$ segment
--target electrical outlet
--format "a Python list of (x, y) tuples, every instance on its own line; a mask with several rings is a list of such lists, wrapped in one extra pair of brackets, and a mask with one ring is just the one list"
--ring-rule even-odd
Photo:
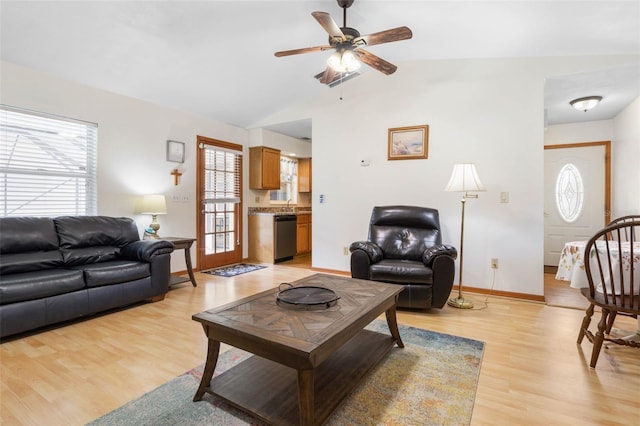
[(494, 269), (498, 269), (498, 258), (492, 258), (491, 261), (491, 268)]
[(346, 245), (344, 248), (343, 246), (343, 253), (344, 255), (348, 255), (350, 254), (349, 249)]

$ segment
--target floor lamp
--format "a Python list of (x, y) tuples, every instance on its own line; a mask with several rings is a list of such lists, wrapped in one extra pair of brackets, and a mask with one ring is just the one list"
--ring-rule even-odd
[(470, 194), (467, 192), (477, 192), (486, 190), (479, 179), (474, 163), (463, 163), (461, 164), (455, 164), (453, 170), (450, 180), (444, 191), (457, 192), (464, 192), (461, 201), (462, 208), (461, 219), (460, 248), (459, 246), (459, 274), (458, 297), (449, 299), (448, 304), (453, 307), (467, 309), (473, 308), (473, 302), (469, 300), (464, 300), (462, 293), (463, 259), (464, 225), (465, 205), (467, 198), (478, 198), (478, 194)]

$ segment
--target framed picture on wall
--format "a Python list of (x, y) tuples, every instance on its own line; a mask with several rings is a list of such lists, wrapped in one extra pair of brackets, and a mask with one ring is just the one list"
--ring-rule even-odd
[(429, 125), (421, 125), (419, 126), (414, 126), (394, 128), (389, 128), (388, 135), (388, 160), (423, 159), (428, 159), (428, 135)]
[(167, 161), (183, 163), (185, 159), (185, 143), (171, 140), (167, 140)]

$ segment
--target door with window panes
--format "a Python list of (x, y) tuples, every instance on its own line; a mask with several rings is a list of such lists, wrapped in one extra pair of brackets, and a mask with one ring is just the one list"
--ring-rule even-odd
[(197, 177), (198, 195), (198, 270), (204, 270), (216, 267), (240, 262), (242, 258), (242, 201), (241, 197), (242, 179), (242, 146), (236, 144), (198, 136), (198, 173)]

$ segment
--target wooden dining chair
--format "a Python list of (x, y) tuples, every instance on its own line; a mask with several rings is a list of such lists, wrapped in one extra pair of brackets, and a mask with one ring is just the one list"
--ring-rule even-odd
[[(614, 337), (609, 334), (611, 318), (620, 313), (638, 317), (640, 313), (640, 241), (636, 241), (636, 236), (640, 236), (640, 220), (620, 222), (607, 227), (597, 232), (587, 243), (584, 254), (585, 266), (589, 287), (580, 290), (590, 303), (583, 320), (577, 342), (579, 345), (585, 336), (593, 343), (593, 347), (590, 366), (595, 368), (604, 341), (640, 349), (640, 341)], [(588, 328), (596, 305), (601, 309), (602, 315), (594, 335)]]
[[(609, 222), (608, 226), (614, 225), (620, 223), (624, 223), (636, 221), (640, 221), (640, 215), (629, 215), (620, 217), (614, 219)], [(631, 236), (632, 235), (628, 235), (626, 232), (621, 236), (624, 237), (624, 241), (628, 241)], [(633, 235), (634, 239), (638, 242), (637, 236), (638, 235)], [(629, 232), (633, 232), (634, 231), (633, 227)]]
[[(640, 221), (640, 215), (626, 215), (614, 219), (609, 222), (608, 226), (614, 225), (620, 223), (624, 223), (636, 221)], [(633, 236), (634, 240), (638, 242), (637, 236), (631, 234), (635, 230), (632, 228), (621, 233), (620, 238), (624, 241), (629, 241), (632, 236)], [(606, 330), (606, 334), (610, 334), (613, 327), (613, 324), (617, 315), (616, 313), (612, 313), (609, 317), (607, 323)], [(636, 318), (637, 316), (632, 316)]]

